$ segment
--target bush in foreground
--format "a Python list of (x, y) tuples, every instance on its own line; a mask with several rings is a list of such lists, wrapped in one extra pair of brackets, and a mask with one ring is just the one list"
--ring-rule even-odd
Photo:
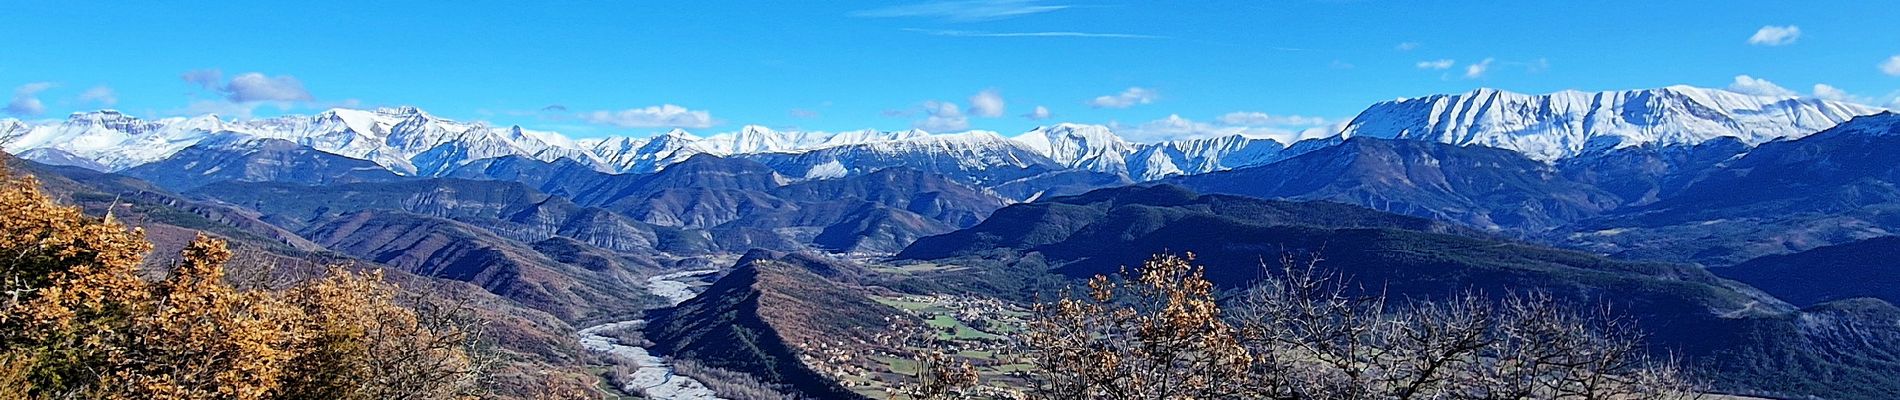
[(90, 218), (43, 195), (34, 178), (13, 176), (0, 168), (0, 357), (0, 398), (209, 399), (438, 399), (476, 396), (487, 362), (474, 348), (481, 324), (452, 306), (400, 299), (397, 290), (377, 273), (360, 274), (333, 268), (329, 276), (282, 291), (240, 290), (227, 283), (224, 266), (231, 256), (223, 241), (202, 235), (188, 245), (163, 279), (141, 279), (137, 269), (151, 248), (139, 229), (127, 229), (109, 214), (103, 219)]

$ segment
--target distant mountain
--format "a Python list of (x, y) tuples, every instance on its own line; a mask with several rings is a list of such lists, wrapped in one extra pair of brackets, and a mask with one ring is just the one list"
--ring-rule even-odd
[(395, 211), (373, 210), (342, 214), (315, 223), (300, 232), (306, 237), (331, 249), (419, 275), (468, 282), (482, 287), (490, 292), (575, 323), (631, 314), (647, 308), (653, 300), (643, 292), (626, 289), (639, 286), (641, 279), (630, 269), (612, 268), (596, 269), (582, 268), (553, 260), (535, 250), (473, 226), (444, 219)]
[(887, 168), (906, 167), (952, 176), (969, 183), (983, 185), (1054, 171), (1063, 168), (1059, 164), (993, 132), (975, 131), (957, 134), (918, 136), (895, 140), (833, 146), (798, 152), (759, 153), (739, 156), (766, 164), (789, 177), (800, 179), (824, 179), (860, 175)]
[(647, 173), (657, 171), (669, 165), (686, 160), (695, 155), (711, 153), (695, 142), (697, 138), (682, 130), (676, 130), (649, 138), (633, 138), (619, 137), (583, 140), (579, 142), (591, 150), (614, 170), (624, 172)]
[(175, 190), (187, 190), (207, 184), (226, 181), (249, 182), (283, 182), (310, 184), (392, 181), (403, 178), (371, 162), (323, 152), (285, 140), (230, 134), (215, 134), (165, 159), (131, 168), (120, 172)]
[(559, 134), (527, 130), (517, 127), (498, 128), (480, 122), (466, 123), (438, 118), (412, 107), (367, 110), (335, 109), (310, 116), (289, 116), (228, 122), (215, 115), (144, 120), (111, 110), (73, 114), (66, 120), (58, 123), (8, 128), (6, 150), (13, 152), (47, 148), (60, 150), (116, 171), (161, 160), (216, 134), (235, 134), (286, 140), (325, 152), (370, 161), (404, 175), (434, 175), (471, 160), (509, 155), (523, 155), (545, 160), (571, 158), (594, 165), (602, 162)]
[(1165, 181), (1203, 192), (1236, 194), (1259, 197), (1338, 201), (1403, 214), (1431, 217), (1494, 230), (1513, 229), (1539, 231), (1598, 214), (1618, 205), (1613, 195), (1563, 177), (1551, 166), (1503, 149), (1461, 146), (1425, 141), (1397, 140), (1357, 137), (1335, 146), (1322, 148), (1266, 165), (1176, 178)]
[(1789, 254), (1764, 256), (1729, 267), (1711, 268), (1716, 274), (1750, 284), (1791, 303), (1805, 307), (1831, 301), (1859, 297), (1873, 297), (1889, 302), (1900, 302), (1900, 237), (1888, 236), (1826, 246)]
[(1719, 166), (1697, 174), (1674, 194), (1654, 202), (1578, 223), (1569, 234), (1554, 240), (1599, 252), (1634, 257), (1704, 263), (1708, 265), (1730, 265), (1768, 254), (1788, 253), (1900, 232), (1900, 156), (1891, 149), (1900, 149), (1900, 114), (1886, 113), (1853, 119), (1834, 128), (1798, 139), (1769, 142), (1721, 162)]
[(565, 160), (603, 172), (650, 173), (700, 154), (755, 158), (794, 180), (835, 178), (903, 165), (986, 186), (1063, 170), (1105, 173), (1146, 181), (1262, 165), (1336, 143), (1340, 137), (1367, 137), (1432, 141), (1455, 145), (1505, 148), (1545, 163), (1627, 147), (1693, 145), (1728, 137), (1750, 146), (1781, 138), (1796, 138), (1881, 109), (1847, 103), (1809, 98), (1752, 96), (1722, 90), (1675, 86), (1659, 89), (1587, 93), (1570, 91), (1532, 96), (1490, 89), (1376, 103), (1346, 124), (1338, 137), (1294, 144), (1236, 135), (1141, 143), (1126, 141), (1106, 126), (1064, 123), (1042, 126), (1008, 138), (984, 130), (940, 135), (919, 130), (783, 131), (755, 125), (702, 137), (679, 129), (645, 138), (613, 137), (573, 140), (557, 133), (440, 118), (413, 107), (328, 110), (317, 114), (228, 121), (214, 115), (143, 120), (110, 110), (73, 114), (63, 121), (0, 120), (0, 142), (8, 152), (47, 163), (116, 171), (163, 160), (217, 133), (286, 140), (323, 152), (370, 161), (400, 175), (441, 176), (484, 159), (513, 156), (551, 162)]
[(1055, 162), (1068, 168), (1127, 175), (1129, 168), (1126, 157), (1135, 151), (1135, 146), (1116, 135), (1105, 126), (1095, 125), (1065, 124), (1035, 128), (1011, 139), (1030, 149), (1046, 156)]
[(515, 182), (494, 182), (453, 179), (429, 179), (398, 182), (345, 184), (322, 186), (276, 183), (248, 183), (228, 182), (205, 186), (188, 193), (256, 210), (265, 221), (294, 230), (310, 229), (311, 225), (334, 219), (344, 214), (366, 211), (398, 211), (459, 221), (523, 243), (533, 243), (556, 236), (564, 236), (611, 250), (641, 254), (657, 251), (690, 254), (712, 251), (709, 244), (686, 239), (695, 235), (670, 228), (653, 226), (603, 209), (579, 206), (564, 198), (544, 194)]
[(1514, 150), (1542, 162), (1631, 146), (1696, 144), (1723, 137), (1733, 137), (1751, 146), (1783, 138), (1798, 138), (1831, 127), (1854, 117), (1879, 113), (1879, 108), (1823, 99), (1748, 95), (1718, 89), (1672, 86), (1658, 89), (1599, 92), (1566, 91), (1539, 95), (1520, 94), (1492, 89), (1480, 89), (1465, 93), (1396, 100), (1374, 104), (1351, 120), (1341, 132), (1345, 136), (1421, 140), (1466, 146), (1475, 145)]
[(1692, 182), (1721, 168), (1723, 163), (1747, 152), (1751, 147), (1734, 138), (1722, 137), (1698, 144), (1666, 145), (1653, 144), (1622, 148), (1564, 159), (1555, 163), (1559, 173), (1568, 180), (1593, 186), (1617, 196), (1622, 207), (1644, 205), (1677, 195)]
[(699, 155), (653, 174), (606, 174), (567, 161), (552, 163), (517, 157), (490, 159), (450, 173), (475, 179), (412, 179), (399, 182), (326, 185), (215, 183), (190, 193), (256, 209), (278, 225), (301, 229), (310, 222), (353, 211), (395, 210), (444, 218), (478, 226), (504, 237), (530, 244), (560, 235), (614, 251), (647, 254), (695, 255), (721, 251), (740, 252), (755, 248), (791, 251), (815, 248), (844, 252), (885, 252), (899, 250), (913, 239), (975, 224), (1007, 202), (993, 194), (939, 175), (906, 168), (890, 168), (847, 178), (791, 182), (763, 164), (744, 159)]
[[(1200, 195), (1175, 185), (1102, 189), (1087, 194), (1007, 207), (977, 226), (916, 241), (898, 257), (964, 268), (954, 275), (1025, 276), (1025, 269), (1038, 268), (1072, 278), (1112, 273), (1161, 252), (1192, 252), (1197, 264), (1207, 265), (1206, 277), (1221, 288), (1243, 288), (1273, 271), (1265, 267), (1284, 252), (1313, 252), (1325, 257), (1319, 268), (1339, 272), (1365, 288), (1401, 299), (1429, 299), (1473, 289), (1495, 294), (1538, 289), (1571, 301), (1609, 304), (1647, 332), (1655, 351), (1686, 357), (1689, 365), (1709, 367), (1703, 373), (1722, 389), (1789, 397), (1814, 396), (1879, 400), (1900, 392), (1899, 363), (1900, 314), (1891, 305), (1842, 303), (1801, 310), (1744, 285), (1721, 279), (1701, 268), (1685, 265), (1626, 261), (1500, 239), (1442, 223), (1336, 203), (1275, 201), (1223, 195)], [(938, 289), (984, 293), (981, 285)], [(994, 295), (1031, 296), (1003, 291)]]

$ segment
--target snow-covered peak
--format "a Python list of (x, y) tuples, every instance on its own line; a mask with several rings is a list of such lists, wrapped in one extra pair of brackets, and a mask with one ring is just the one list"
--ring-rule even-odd
[(1134, 152), (1135, 147), (1114, 133), (1106, 126), (1063, 123), (1050, 126), (1038, 127), (1011, 139), (1067, 167), (1110, 173), (1123, 173), (1128, 171), (1124, 155)]
[(1780, 138), (1798, 138), (1828, 128), (1854, 117), (1879, 112), (1879, 108), (1823, 99), (1751, 95), (1722, 90), (1677, 85), (1656, 89), (1597, 92), (1568, 91), (1535, 95), (1484, 88), (1465, 93), (1396, 100), (1373, 105), (1349, 122), (1341, 135), (1426, 140), (1462, 145), (1478, 145), (1516, 150), (1532, 158), (1546, 161), (1604, 150), (1650, 144), (1694, 144), (1721, 137), (1734, 137), (1752, 145)]
[(1131, 178), (1142, 181), (1154, 180), (1176, 175), (1190, 175), (1264, 164), (1282, 159), (1291, 155), (1285, 154), (1287, 146), (1272, 139), (1250, 137), (1240, 133), (1213, 137), (1186, 139), (1141, 145), (1129, 159), (1129, 174)]

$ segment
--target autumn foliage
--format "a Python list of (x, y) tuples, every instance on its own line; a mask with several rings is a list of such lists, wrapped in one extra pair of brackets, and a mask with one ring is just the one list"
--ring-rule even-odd
[(285, 290), (241, 290), (226, 282), (225, 268), (232, 255), (222, 240), (202, 235), (188, 245), (160, 279), (141, 278), (139, 268), (151, 248), (139, 229), (129, 229), (108, 215), (100, 220), (48, 199), (31, 177), (15, 177), (0, 168), (0, 297), (0, 398), (209, 399), (433, 399), (473, 397), (487, 362), (473, 349), (480, 324), (427, 301), (406, 301), (377, 273), (357, 273), (336, 268), (326, 277)]

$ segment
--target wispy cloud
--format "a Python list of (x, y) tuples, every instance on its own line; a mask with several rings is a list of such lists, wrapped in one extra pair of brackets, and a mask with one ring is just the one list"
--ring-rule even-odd
[(50, 82), (35, 82), (26, 84), (16, 88), (13, 98), (5, 105), (5, 111), (9, 114), (22, 117), (39, 115), (45, 112), (45, 106), (38, 96), (40, 92), (53, 88), (57, 84)]
[(249, 72), (232, 77), (228, 82), (224, 80), (222, 71), (217, 69), (203, 69), (184, 72), (181, 77), (184, 81), (221, 94), (229, 101), (235, 103), (268, 102), (286, 102), (313, 101), (314, 97), (297, 78), (288, 75), (270, 76), (257, 72)]
[(1878, 66), (1879, 68), (1884, 74), (1892, 76), (1900, 76), (1900, 55), (1896, 55), (1889, 58)]
[(1215, 119), (1222, 124), (1230, 126), (1317, 126), (1330, 123), (1326, 118), (1296, 115), (1278, 115), (1261, 112), (1232, 112), (1221, 116)]
[(1488, 72), (1495, 59), (1491, 58), (1487, 58), (1477, 63), (1466, 65), (1464, 77), (1470, 79), (1481, 78)]
[(1761, 96), (1788, 97), (1799, 96), (1796, 92), (1785, 88), (1765, 79), (1756, 78), (1748, 75), (1737, 75), (1727, 89), (1732, 92)]
[(1323, 118), (1294, 116), (1277, 116), (1259, 112), (1235, 112), (1221, 116), (1214, 122), (1195, 121), (1176, 114), (1160, 119), (1132, 125), (1111, 123), (1109, 128), (1131, 139), (1145, 141), (1202, 138), (1232, 135), (1239, 135), (1256, 138), (1266, 138), (1288, 144), (1304, 139), (1330, 136), (1339, 130), (1338, 124)]
[(1166, 39), (1169, 37), (1141, 34), (1059, 31), (1013, 32), (999, 32), (956, 30), (943, 30), (908, 28), (905, 31), (938, 36), (957, 37), (1056, 37), (1079, 38), (1110, 38), (1133, 39)]
[(116, 104), (118, 100), (114, 91), (110, 87), (100, 85), (88, 89), (80, 94), (77, 99), (81, 102), (106, 106), (110, 106)]
[(1403, 42), (1395, 45), (1395, 50), (1402, 51), (1410, 51), (1415, 49), (1419, 47), (1421, 43), (1415, 42)]
[(1752, 45), (1769, 46), (1779, 46), (1791, 44), (1797, 41), (1801, 34), (1799, 26), (1789, 25), (1787, 26), (1764, 26), (1755, 33), (1748, 39), (1747, 43)]
[(1437, 60), (1433, 60), (1419, 61), (1416, 65), (1418, 69), (1437, 70), (1443, 70), (1448, 69), (1455, 65), (1455, 60), (1451, 59), (1439, 59)]
[(622, 128), (686, 128), (697, 129), (708, 128), (717, 124), (708, 111), (702, 110), (693, 110), (673, 104), (660, 105), (620, 110), (601, 110), (579, 114), (580, 119), (589, 123)]
[(1159, 98), (1159, 94), (1155, 90), (1139, 87), (1131, 87), (1119, 93), (1111, 95), (1097, 96), (1086, 103), (1095, 108), (1112, 108), (1119, 109), (1128, 108), (1140, 104), (1150, 104)]
[(1062, 10), (1072, 7), (1067, 5), (1052, 5), (1033, 0), (950, 0), (948, 1), (935, 1), (857, 11), (849, 14), (856, 17), (879, 18), (930, 18), (956, 22), (977, 22), (1013, 18)]

